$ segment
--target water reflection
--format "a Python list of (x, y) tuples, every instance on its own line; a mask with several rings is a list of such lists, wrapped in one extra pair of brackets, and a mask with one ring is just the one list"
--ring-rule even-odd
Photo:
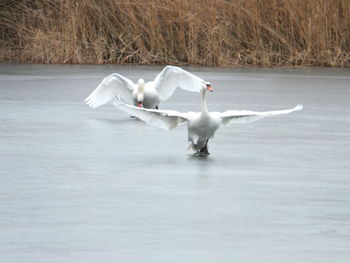
[[(243, 69), (239, 72), (235, 69), (208, 69), (202, 74), (220, 87), (210, 100), (212, 110), (225, 111), (231, 104), (233, 108), (264, 110), (302, 102), (309, 107), (297, 116), (269, 120), (220, 130), (218, 136), (212, 141), (209, 156), (196, 156), (185, 153), (187, 128), (183, 126), (169, 132), (158, 129), (134, 120), (108, 106), (94, 111), (82, 103), (81, 98), (93, 90), (102, 77), (120, 68), (84, 67), (72, 73), (70, 67), (49, 66), (32, 65), (35, 75), (64, 74), (60, 81), (50, 81), (42, 79), (1, 81), (0, 148), (0, 194), (7, 197), (1, 199), (0, 212), (0, 251), (25, 251), (29, 253), (40, 250), (46, 256), (56, 251), (59, 256), (81, 252), (83, 248), (91, 248), (92, 255), (124, 250), (128, 244), (133, 244), (132, 251), (162, 250), (188, 251), (188, 256), (200, 249), (211, 248), (213, 253), (222, 253), (214, 246), (229, 250), (237, 243), (244, 252), (263, 243), (273, 251), (273, 244), (279, 244), (280, 251), (290, 251), (290, 246), (280, 242), (281, 233), (292, 241), (296, 235), (304, 240), (294, 249), (302, 252), (306, 245), (311, 251), (337, 253), (328, 246), (338, 240), (338, 248), (350, 231), (334, 224), (334, 220), (329, 220), (329, 214), (342, 214), (345, 220), (349, 210), (348, 202), (341, 202), (335, 207), (333, 202), (325, 202), (325, 197), (331, 196), (337, 200), (348, 200), (349, 166), (349, 80), (342, 78), (324, 78), (332, 73), (313, 71), (321, 81), (310, 80), (299, 73), (285, 75), (281, 69), (274, 75), (275, 70)], [(179, 91), (164, 108), (182, 110), (197, 110), (198, 95)], [(309, 234), (330, 228), (344, 234), (331, 236), (326, 233), (321, 236), (323, 243), (318, 242)], [(255, 70), (271, 81), (235, 80), (240, 74), (250, 79)], [(146, 69), (130, 68), (129, 76), (145, 75)], [(23, 68), (12, 65), (9, 73), (19, 74)], [(32, 210), (35, 203), (51, 209)], [(94, 80), (86, 79), (88, 73), (99, 75)], [(349, 71), (337, 72), (334, 76), (349, 75)], [(160, 69), (153, 71), (146, 71), (156, 76)], [(123, 67), (123, 74), (129, 71), (129, 67)], [(70, 74), (78, 78), (65, 78)], [(317, 218), (309, 217), (316, 214)]]

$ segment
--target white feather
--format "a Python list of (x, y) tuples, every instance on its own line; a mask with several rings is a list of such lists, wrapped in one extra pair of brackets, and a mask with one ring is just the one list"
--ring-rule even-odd
[(200, 92), (201, 89), (204, 82), (202, 79), (187, 71), (175, 66), (166, 66), (162, 71), (162, 72), (158, 74), (154, 81), (154, 87), (157, 91), (160, 99), (164, 101), (168, 99), (174, 92), (178, 88), (193, 92)]
[(172, 66), (166, 66), (157, 76), (154, 81), (150, 81), (146, 83), (141, 79), (140, 79), (138, 84), (133, 83), (132, 81), (116, 73), (110, 75), (103, 79), (99, 86), (85, 100), (88, 105), (94, 108), (98, 107), (109, 102), (114, 98), (117, 97), (124, 102), (128, 104), (134, 103), (136, 106), (138, 101), (142, 101), (143, 106), (146, 108), (154, 108), (158, 106), (160, 100), (167, 100), (174, 92), (178, 88), (193, 92), (199, 92), (204, 85), (205, 87), (204, 80), (178, 67)]
[(139, 118), (147, 123), (157, 127), (169, 130), (174, 128), (184, 123), (188, 123), (188, 139), (191, 143), (188, 149), (191, 149), (195, 151), (202, 151), (207, 154), (207, 144), (209, 139), (213, 137), (220, 124), (226, 126), (235, 122), (251, 122), (265, 117), (291, 113), (292, 112), (301, 110), (304, 106), (298, 105), (292, 109), (262, 112), (229, 110), (222, 113), (218, 112), (208, 112), (205, 98), (206, 88), (202, 86), (201, 99), (201, 112), (191, 112), (183, 113), (171, 110), (158, 110), (148, 109), (127, 105), (121, 102), (117, 99), (114, 100), (114, 104), (117, 108), (122, 110)]
[(118, 97), (125, 102), (130, 103), (132, 102), (132, 93), (136, 85), (130, 80), (116, 73), (114, 73), (104, 78), (97, 88), (84, 100), (90, 107), (95, 108), (107, 103), (111, 101), (114, 97)]
[(299, 104), (294, 107), (295, 108), (284, 110), (270, 111), (262, 112), (258, 112), (242, 110), (229, 110), (222, 113), (214, 112), (212, 113), (213, 115), (221, 118), (221, 124), (225, 126), (229, 125), (233, 123), (246, 123), (251, 122), (267, 117), (279, 115), (286, 114), (296, 111), (302, 110), (303, 106)]
[(115, 99), (113, 105), (119, 109), (124, 111), (134, 116), (135, 116), (149, 124), (166, 130), (170, 130), (178, 126), (187, 122), (188, 120), (185, 114), (176, 111), (170, 110), (156, 110), (137, 107), (129, 105), (122, 103)]

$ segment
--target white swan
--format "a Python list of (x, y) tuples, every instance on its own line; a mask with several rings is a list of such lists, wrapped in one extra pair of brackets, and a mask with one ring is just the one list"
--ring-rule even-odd
[(200, 78), (176, 66), (166, 66), (157, 76), (154, 80), (145, 83), (143, 79), (139, 79), (137, 84), (119, 74), (114, 73), (104, 78), (97, 88), (84, 100), (90, 107), (95, 108), (112, 101), (116, 97), (126, 103), (141, 107), (152, 109), (157, 108), (160, 100), (165, 101), (173, 94), (176, 88), (181, 88), (188, 91), (197, 92), (201, 91), (201, 85), (204, 81)]
[(222, 113), (218, 112), (209, 112), (207, 108), (206, 99), (206, 90), (212, 91), (211, 85), (208, 83), (202, 83), (201, 96), (201, 112), (192, 112), (182, 113), (171, 110), (156, 110), (140, 108), (125, 104), (117, 100), (113, 103), (117, 108), (134, 115), (144, 121), (152, 125), (168, 130), (172, 129), (179, 125), (187, 123), (188, 127), (188, 140), (191, 142), (188, 148), (196, 151), (196, 154), (209, 154), (207, 146), (209, 139), (213, 137), (215, 132), (219, 127), (221, 125), (226, 126), (233, 123), (240, 122), (251, 122), (262, 118), (271, 116), (291, 113), (291, 112), (300, 110), (304, 107), (299, 104), (291, 109), (274, 111), (258, 112), (242, 110), (229, 110)]

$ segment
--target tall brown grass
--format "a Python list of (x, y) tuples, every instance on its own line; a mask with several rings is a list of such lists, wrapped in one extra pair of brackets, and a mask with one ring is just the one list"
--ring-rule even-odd
[(79, 0), (0, 0), (0, 42), (1, 46), (0, 60), (46, 63), (117, 63), (226, 65), (303, 66), (350, 66), (350, 0)]

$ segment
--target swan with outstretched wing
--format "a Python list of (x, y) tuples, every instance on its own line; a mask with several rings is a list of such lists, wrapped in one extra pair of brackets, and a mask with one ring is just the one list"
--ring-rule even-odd
[(104, 78), (98, 86), (85, 100), (85, 101), (90, 107), (95, 108), (110, 102), (115, 98), (117, 98), (125, 103), (134, 105), (140, 107), (151, 109), (158, 109), (159, 101), (164, 101), (170, 98), (176, 89), (179, 88), (192, 92), (200, 92), (202, 86), (204, 82), (204, 80), (185, 70), (175, 66), (166, 66), (156, 77), (153, 81), (146, 82), (142, 79), (139, 79), (137, 84), (125, 77), (117, 73), (114, 73)]
[(189, 149), (192, 149), (196, 154), (205, 155), (209, 154), (208, 149), (208, 140), (213, 137), (216, 131), (221, 125), (226, 126), (233, 123), (252, 122), (267, 117), (291, 113), (292, 112), (301, 110), (303, 106), (299, 104), (292, 109), (272, 111), (260, 112), (241, 110), (229, 110), (221, 113), (219, 112), (209, 112), (207, 108), (206, 99), (206, 90), (213, 91), (211, 84), (207, 82), (202, 84), (201, 89), (201, 112), (191, 112), (183, 113), (171, 110), (158, 110), (141, 108), (125, 104), (115, 98), (113, 105), (120, 109), (135, 116), (149, 124), (167, 130), (172, 129), (180, 125), (187, 123), (188, 129), (188, 139), (190, 142)]

